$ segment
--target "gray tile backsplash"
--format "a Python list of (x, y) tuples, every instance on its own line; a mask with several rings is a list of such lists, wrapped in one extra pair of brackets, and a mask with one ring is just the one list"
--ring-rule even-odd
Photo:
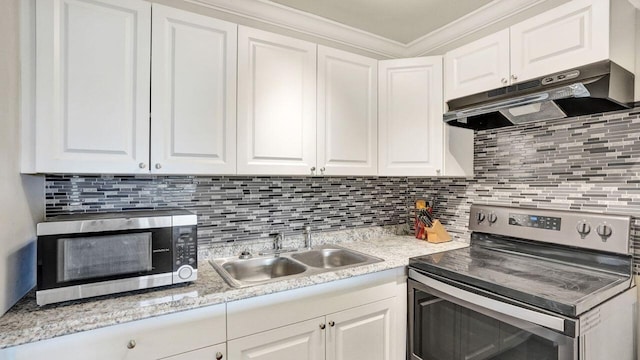
[(212, 242), (223, 242), (235, 240), (249, 240), (279, 232), (301, 233), (306, 225), (311, 225), (314, 231), (322, 231), (374, 226), (395, 225), (406, 220), (406, 203), (402, 195), (406, 193), (407, 182), (405, 178), (345, 177), (232, 177), (176, 176), (59, 176), (48, 175), (46, 183), (46, 213), (48, 217), (60, 214), (92, 212), (170, 208), (185, 208), (198, 214), (200, 244), (204, 246)]
[(593, 115), (475, 132), (475, 178), (351, 177), (260, 177), (150, 176), (108, 176), (48, 175), (46, 181), (46, 217), (68, 213), (113, 211), (123, 209), (150, 209), (176, 207), (190, 209), (198, 214), (201, 242), (205, 247), (212, 242), (252, 239), (280, 231), (298, 233), (309, 223), (317, 232), (382, 225), (405, 224), (410, 217), (409, 209), (417, 197), (436, 196), (436, 213), (451, 232), (468, 238), (467, 227), (469, 207), (472, 203), (496, 204), (620, 213), (636, 216), (632, 232), (635, 249), (640, 249), (640, 107), (630, 111)]

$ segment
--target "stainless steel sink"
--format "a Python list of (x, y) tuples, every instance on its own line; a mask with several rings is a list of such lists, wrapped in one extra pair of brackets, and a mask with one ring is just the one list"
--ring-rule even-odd
[(368, 258), (366, 255), (340, 248), (326, 248), (324, 249), (317, 249), (291, 254), (292, 258), (301, 262), (308, 266), (319, 268), (324, 268), (328, 269), (353, 265), (359, 264), (367, 262)]
[(260, 258), (243, 261), (227, 262), (221, 266), (228, 272), (230, 276), (237, 280), (247, 282), (260, 282), (271, 279), (286, 276), (298, 274), (305, 271), (306, 267), (288, 258), (280, 257), (272, 257), (268, 258)]
[(334, 245), (325, 245), (318, 248), (287, 253), (243, 259), (236, 257), (214, 259), (210, 260), (211, 264), (225, 280), (233, 287), (244, 287), (292, 278), (311, 275), (351, 267), (379, 262), (384, 260)]

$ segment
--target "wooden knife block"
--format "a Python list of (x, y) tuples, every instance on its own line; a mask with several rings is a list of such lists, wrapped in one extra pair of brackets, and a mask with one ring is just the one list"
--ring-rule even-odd
[(439, 220), (434, 220), (432, 227), (425, 228), (427, 232), (427, 241), (431, 243), (439, 243), (451, 241), (451, 237), (443, 226)]

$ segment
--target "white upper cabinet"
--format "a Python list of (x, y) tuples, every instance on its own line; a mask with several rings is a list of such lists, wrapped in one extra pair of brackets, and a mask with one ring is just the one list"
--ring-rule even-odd
[(236, 67), (237, 25), (212, 18), (160, 5), (153, 4), (152, 72), (151, 171), (155, 173), (186, 174), (234, 174), (236, 157)]
[(444, 122), (443, 124), (442, 56), (379, 61), (379, 175), (418, 176), (427, 176), (440, 175), (443, 163)]
[(465, 45), (449, 52), (445, 55), (445, 101), (525, 81), (599, 61), (610, 60), (629, 70), (634, 70), (634, 56), (635, 9), (625, 0), (574, 0), (512, 26), (502, 31)]
[(151, 3), (139, 0), (48, 0), (36, 2), (36, 62), (35, 171), (40, 172), (110, 173), (131, 173), (148, 172), (149, 148), (149, 107)]
[(508, 84), (510, 75), (509, 54), (510, 41), (509, 28), (446, 53), (444, 60), (445, 81), (444, 86), (445, 100), (457, 98), (491, 89), (497, 88)]
[[(575, 0), (511, 27), (511, 70), (514, 81), (523, 81), (594, 62), (610, 59), (625, 68), (633, 70), (633, 36), (628, 36), (634, 32), (634, 9), (626, 0)], [(629, 47), (624, 49), (619, 47)]]
[(238, 33), (238, 99), (237, 170), (239, 174), (305, 175), (314, 174), (316, 161), (316, 44), (251, 28), (240, 26)]
[(318, 45), (318, 90), (317, 157), (318, 174), (325, 175), (377, 175), (377, 170), (377, 60)]

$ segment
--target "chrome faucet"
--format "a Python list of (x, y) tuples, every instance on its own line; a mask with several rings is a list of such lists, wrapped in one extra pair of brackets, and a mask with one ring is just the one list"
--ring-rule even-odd
[(306, 226), (304, 231), (305, 239), (305, 246), (307, 250), (310, 250), (312, 247), (311, 227), (310, 226)]
[(273, 241), (273, 249), (276, 251), (278, 251), (282, 250), (282, 244), (284, 240), (285, 236), (284, 233), (278, 233), (275, 237)]

